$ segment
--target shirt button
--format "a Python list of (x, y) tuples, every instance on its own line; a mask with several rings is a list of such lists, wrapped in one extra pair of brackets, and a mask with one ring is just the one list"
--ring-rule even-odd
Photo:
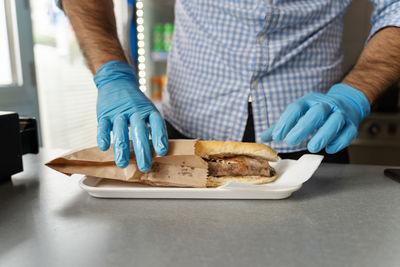
[(255, 88), (258, 87), (259, 82), (257, 78), (256, 80), (252, 81), (251, 86), (251, 88)]
[(262, 35), (259, 35), (257, 39), (260, 43), (264, 43), (266, 41), (266, 37), (263, 33)]

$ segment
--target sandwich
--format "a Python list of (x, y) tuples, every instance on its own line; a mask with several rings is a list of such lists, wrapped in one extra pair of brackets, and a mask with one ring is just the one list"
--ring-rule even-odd
[(225, 184), (229, 182), (233, 182), (253, 184), (263, 184), (273, 182), (278, 176), (277, 172), (269, 165), (269, 161), (274, 162), (278, 161), (278, 153), (265, 144), (237, 142), (225, 141), (197, 141), (195, 145), (195, 154), (200, 157), (208, 163), (208, 168), (207, 187), (217, 187)]

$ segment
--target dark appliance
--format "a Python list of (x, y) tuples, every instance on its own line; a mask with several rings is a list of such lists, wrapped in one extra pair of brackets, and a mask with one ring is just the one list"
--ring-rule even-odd
[(38, 140), (38, 131), (36, 119), (25, 117), (20, 117), (16, 112), (4, 112), (0, 111), (0, 142), (1, 146), (0, 151), (0, 182), (10, 180), (13, 174), (23, 171), (22, 155), (29, 153), (37, 154), (39, 149)]

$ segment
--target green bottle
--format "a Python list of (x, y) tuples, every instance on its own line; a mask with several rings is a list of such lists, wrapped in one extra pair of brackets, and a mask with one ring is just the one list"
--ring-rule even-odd
[(174, 25), (170, 23), (166, 23), (163, 28), (163, 48), (165, 51), (169, 51), (171, 46), (172, 38), (174, 30)]
[(153, 51), (162, 51), (163, 49), (163, 28), (161, 24), (156, 24), (153, 28)]

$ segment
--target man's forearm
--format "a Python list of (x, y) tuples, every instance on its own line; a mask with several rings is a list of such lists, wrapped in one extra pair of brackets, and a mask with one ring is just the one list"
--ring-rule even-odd
[(371, 104), (375, 101), (378, 95), (394, 83), (400, 78), (400, 28), (394, 27), (387, 27), (376, 33), (370, 40), (361, 54), (356, 64), (342, 82), (351, 86), (363, 92)]
[(71, 23), (76, 35), (81, 48), (92, 72), (96, 73), (100, 66), (112, 60), (118, 60), (123, 62), (127, 62), (121, 45), (118, 38), (112, 0), (63, 0), (63, 8)]

